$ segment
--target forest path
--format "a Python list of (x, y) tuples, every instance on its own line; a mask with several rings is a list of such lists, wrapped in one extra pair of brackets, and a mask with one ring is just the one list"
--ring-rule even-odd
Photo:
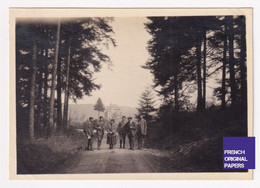
[(146, 149), (146, 148), (141, 150), (135, 149), (134, 151), (129, 149), (128, 139), (126, 139), (127, 144), (126, 145), (126, 149), (120, 149), (118, 143), (114, 149), (109, 149), (107, 144), (105, 142), (105, 136), (102, 142), (101, 150), (97, 150), (96, 146), (96, 142), (93, 143), (93, 151), (82, 151), (78, 158), (74, 161), (67, 167), (59, 170), (58, 174), (59, 173), (79, 174), (84, 173), (137, 173), (160, 172), (159, 165), (156, 159), (156, 153), (160, 150)]

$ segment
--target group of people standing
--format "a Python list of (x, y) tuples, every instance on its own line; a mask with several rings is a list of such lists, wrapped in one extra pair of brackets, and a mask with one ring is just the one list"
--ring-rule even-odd
[(93, 138), (96, 137), (97, 139), (97, 147), (99, 151), (105, 131), (106, 128), (107, 134), (107, 144), (109, 145), (109, 149), (113, 149), (117, 142), (118, 138), (120, 142), (120, 147), (121, 149), (125, 149), (126, 137), (128, 137), (130, 147), (130, 151), (135, 149), (134, 142), (137, 137), (138, 145), (138, 149), (142, 149), (142, 148), (144, 144), (144, 137), (146, 136), (147, 132), (147, 123), (143, 116), (141, 115), (137, 123), (136, 123), (132, 121), (132, 117), (128, 117), (126, 121), (126, 116), (123, 116), (121, 121), (120, 121), (118, 125), (117, 126), (114, 119), (110, 120), (107, 126), (105, 126), (105, 122), (103, 117), (101, 115), (98, 121), (94, 123), (93, 118), (89, 116), (89, 120), (84, 123), (83, 127), (83, 131), (85, 135), (86, 140), (84, 141), (85, 149), (93, 151), (92, 144), (93, 146)]
[(104, 134), (104, 127), (105, 123), (103, 117), (101, 116), (98, 122), (94, 124), (93, 117), (89, 117), (89, 120), (84, 123), (83, 128), (83, 132), (85, 136), (84, 145), (85, 150), (89, 150), (93, 151), (92, 144), (93, 146), (93, 136), (95, 135), (97, 138), (97, 146), (98, 150), (100, 150), (101, 144)]

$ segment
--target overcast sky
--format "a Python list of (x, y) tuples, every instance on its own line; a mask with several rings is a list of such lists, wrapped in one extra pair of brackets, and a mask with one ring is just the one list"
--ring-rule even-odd
[[(117, 43), (117, 47), (102, 51), (110, 57), (113, 65), (110, 69), (108, 65), (104, 64), (100, 72), (94, 74), (95, 83), (102, 85), (101, 89), (92, 92), (92, 96), (86, 96), (82, 99), (77, 101), (77, 104), (95, 104), (98, 98), (101, 98), (105, 106), (112, 104), (116, 104), (120, 106), (138, 107), (140, 97), (145, 88), (150, 87), (153, 83), (153, 76), (150, 71), (141, 67), (144, 65), (149, 57), (146, 47), (147, 47), (147, 41), (152, 38), (145, 29), (145, 25), (143, 24), (149, 21), (146, 17), (116, 17), (111, 24), (115, 33), (113, 36)], [(212, 101), (213, 90), (212, 87), (216, 87), (216, 81), (214, 77), (207, 80), (207, 102)], [(192, 103), (196, 104), (196, 92), (193, 92), (190, 99)], [(154, 91), (153, 95), (157, 101), (157, 105), (161, 103), (159, 98)], [(69, 103), (73, 103), (72, 99)]]
[(146, 31), (144, 27), (144, 23), (148, 21), (145, 17), (124, 17), (120, 18), (115, 18), (111, 25), (113, 27), (115, 34), (113, 36), (117, 43), (117, 47), (105, 51), (105, 53), (109, 55), (112, 61), (112, 70), (106, 65), (104, 65), (99, 73), (96, 73), (94, 77), (96, 78), (95, 83), (102, 84), (101, 90), (93, 91), (91, 96), (86, 96), (82, 99), (77, 102), (79, 104), (92, 104), (96, 103), (97, 99), (100, 97), (105, 105), (109, 105), (110, 103), (115, 104), (122, 106), (126, 106), (137, 107), (139, 98), (141, 94), (145, 89), (147, 87), (151, 86), (153, 78), (152, 74), (147, 70), (140, 67), (145, 64), (149, 56), (147, 50), (146, 51), (147, 42), (150, 38), (150, 36)]

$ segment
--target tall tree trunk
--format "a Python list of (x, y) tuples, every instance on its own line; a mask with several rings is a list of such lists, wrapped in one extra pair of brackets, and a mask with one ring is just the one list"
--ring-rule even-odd
[[(42, 93), (43, 77), (42, 79), (43, 75), (43, 67), (42, 62), (40, 62), (39, 67), (38, 85), (38, 90), (37, 94), (38, 92), (37, 99), (37, 121), (35, 129), (35, 131), (38, 137), (40, 136), (40, 130), (41, 124), (42, 118), (41, 120), (42, 104)], [(42, 48), (41, 53), (42, 60), (44, 57), (44, 51)]]
[(173, 119), (174, 117), (173, 108), (171, 105), (170, 110), (170, 118), (168, 115), (167, 119), (168, 117), (168, 130), (170, 134), (169, 134), (170, 136), (173, 132), (173, 125), (174, 127)]
[(204, 110), (206, 106), (206, 55), (207, 55), (206, 51), (207, 49), (206, 45), (207, 37), (206, 39), (207, 30), (206, 32), (205, 30), (204, 34), (203, 38), (204, 36), (203, 43), (204, 43), (203, 46), (204, 46), (203, 53), (203, 98), (202, 109)]
[(67, 127), (68, 119), (68, 110), (69, 94), (69, 80), (70, 66), (71, 50), (71, 37), (69, 37), (68, 54), (66, 69), (66, 77), (65, 90), (64, 105), (63, 114), (64, 112), (63, 117), (63, 127)]
[(57, 69), (57, 123), (58, 129), (62, 127), (62, 102), (61, 93), (62, 95), (61, 86), (61, 58), (59, 58)]
[(44, 113), (44, 125), (43, 130), (44, 128), (44, 134), (46, 138), (50, 135), (50, 131), (49, 133), (50, 128), (48, 120), (49, 120), (48, 115), (48, 78), (49, 74), (48, 65), (48, 50), (46, 47), (45, 52), (45, 65), (44, 69), (45, 67), (44, 76), (44, 107), (43, 105)]
[(222, 110), (226, 109), (226, 99), (225, 101), (226, 95), (226, 64), (227, 60), (226, 56), (227, 50), (227, 38), (226, 25), (225, 23), (224, 30), (225, 28), (224, 34), (224, 38), (223, 55), (223, 60), (222, 75), (222, 79), (221, 96), (221, 108)]
[(52, 69), (52, 78), (51, 89), (50, 102), (49, 119), (50, 128), (55, 130), (56, 128), (54, 124), (54, 101), (55, 97), (56, 81), (57, 72), (58, 56), (59, 49), (60, 33), (60, 20), (58, 20), (57, 27), (56, 39), (55, 46), (55, 57)]
[(230, 77), (231, 95), (231, 104), (233, 108), (236, 104), (237, 100), (237, 92), (235, 76), (234, 63), (234, 37), (233, 20), (233, 16), (228, 16), (229, 36), (229, 65)]
[(202, 105), (203, 100), (202, 99), (202, 85), (201, 81), (202, 83), (201, 72), (201, 41), (200, 39), (197, 43), (196, 48), (196, 53), (197, 65), (196, 69), (197, 67), (197, 85), (198, 89), (197, 98), (197, 110), (200, 111), (201, 111), (203, 106)]
[(32, 71), (31, 82), (30, 99), (30, 103), (29, 120), (29, 136), (32, 141), (34, 138), (34, 114), (35, 94), (35, 89), (36, 71), (36, 67), (37, 49), (37, 42), (36, 37), (34, 40), (32, 54)]
[(242, 107), (246, 108), (247, 106), (247, 83), (246, 74), (247, 70), (246, 65), (246, 32), (245, 21), (245, 17), (243, 17), (241, 28), (242, 32), (241, 33), (241, 44), (240, 61), (240, 68), (241, 86), (241, 97)]

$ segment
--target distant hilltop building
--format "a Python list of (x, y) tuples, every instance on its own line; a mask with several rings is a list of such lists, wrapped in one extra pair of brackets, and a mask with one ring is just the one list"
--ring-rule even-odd
[(122, 112), (121, 114), (121, 110), (117, 105), (113, 104), (111, 104), (107, 107), (106, 108), (106, 109), (104, 113), (104, 117), (107, 119), (113, 119), (117, 120), (121, 118)]

